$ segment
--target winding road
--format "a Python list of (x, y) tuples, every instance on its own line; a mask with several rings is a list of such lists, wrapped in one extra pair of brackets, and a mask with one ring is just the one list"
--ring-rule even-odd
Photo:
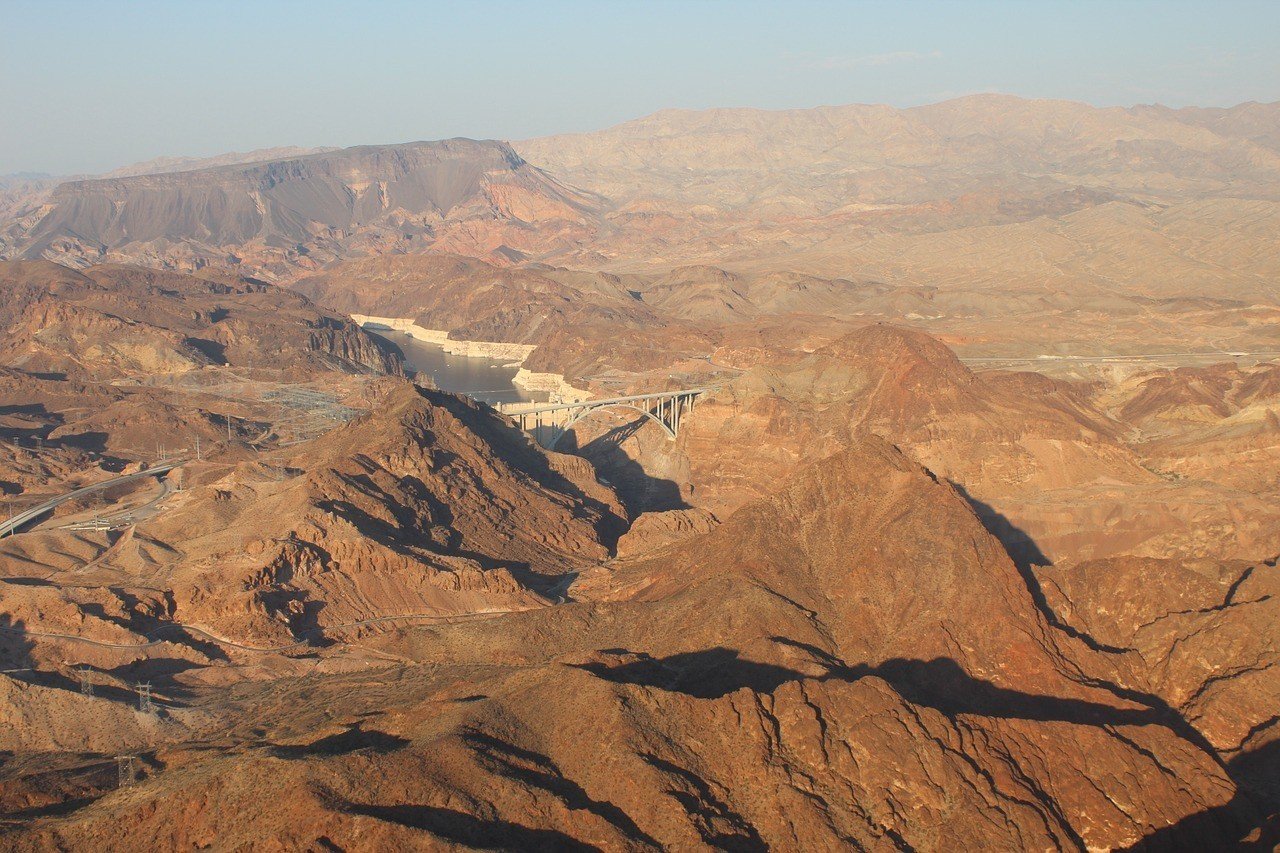
[[(79, 643), (101, 648), (135, 650), (156, 647), (168, 641), (155, 637), (163, 631), (178, 631), (197, 635), (222, 646), (253, 653), (276, 653), (310, 645), (310, 640), (306, 639), (274, 647), (257, 647), (245, 645), (220, 637), (201, 627), (171, 621), (142, 636), (150, 638), (140, 643), (114, 643), (96, 640), (72, 634), (32, 631), (22, 628), (0, 628), (0, 634), (13, 635), (41, 639), (54, 639)], [(374, 617), (353, 622), (318, 627), (299, 632), (294, 636), (307, 637), (311, 635), (395, 621), (411, 621), (428, 620), (448, 622), (492, 617), (521, 611), (514, 609), (500, 609), (457, 614), (419, 613)]]
[(1262, 360), (1280, 357), (1280, 351), (1242, 351), (1213, 350), (1198, 352), (1176, 352), (1100, 355), (1095, 356), (1047, 354), (1033, 356), (1003, 357), (998, 356), (960, 357), (961, 362), (969, 365), (992, 364), (1028, 364), (1039, 365), (1086, 364), (1120, 362), (1167, 361), (1182, 359), (1203, 359), (1228, 360), (1242, 358), (1252, 358)]
[(185, 459), (168, 462), (130, 474), (124, 475), (77, 489), (30, 508), (0, 523), (0, 538), (16, 534), (17, 529), (46, 514), (65, 502), (130, 481), (163, 474), (185, 463)]

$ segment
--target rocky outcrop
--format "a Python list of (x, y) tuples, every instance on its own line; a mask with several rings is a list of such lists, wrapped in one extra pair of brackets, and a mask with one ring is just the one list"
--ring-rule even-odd
[(1280, 698), (1280, 572), (1273, 561), (1263, 563), (1117, 558), (1049, 567), (1037, 571), (1048, 605), (1063, 623), (1098, 644), (1124, 652), (1117, 671), (1135, 687), (1159, 696), (1180, 712), (1217, 749), (1227, 754), (1263, 748), (1280, 736), (1275, 714)]
[(1280, 364), (1274, 363), (1243, 367), (1231, 362), (1204, 368), (1185, 368), (1144, 372), (1099, 390), (1099, 403), (1133, 428), (1133, 444), (1148, 465), (1168, 478), (1191, 481), (1211, 481), (1231, 489), (1256, 494), (1280, 494)]
[(616, 554), (618, 558), (628, 558), (662, 549), (686, 540), (694, 536), (708, 532), (718, 523), (714, 515), (704, 510), (694, 508), (642, 513), (632, 524), (625, 535), (618, 540)]

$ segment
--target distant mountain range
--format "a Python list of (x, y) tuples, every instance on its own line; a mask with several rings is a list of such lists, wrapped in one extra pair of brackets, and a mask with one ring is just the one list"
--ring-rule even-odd
[[(1229, 109), (1099, 108), (1080, 103), (979, 95), (911, 109), (858, 105), (779, 111), (736, 109), (661, 112), (602, 131), (507, 143), (458, 139), (333, 150), (275, 149), (203, 159), (161, 159), (88, 180), (31, 179), (0, 191), (0, 257), (47, 258), (76, 266), (110, 259), (183, 270), (222, 266), (285, 283), (338, 261), (389, 253), (453, 253), (504, 265), (535, 261), (576, 268), (653, 273), (706, 262), (744, 272), (797, 272), (838, 278), (865, 271), (903, 284), (934, 283), (939, 267), (968, 286), (999, 277), (1003, 285), (1039, 287), (1045, 276), (1081, 277), (1084, 290), (1122, 279), (1163, 290), (1222, 277), (1226, 293), (1251, 292), (1271, 274), (1280, 230), (1280, 104), (1242, 104)], [(1083, 250), (1106, 261), (1109, 243), (1130, 243), (1159, 262), (1132, 270), (1067, 269)], [(1007, 258), (1009, 245), (1048, 241), (1036, 257)], [(956, 263), (955, 251), (980, 253), (996, 266)], [(1220, 270), (1213, 268), (1229, 243), (1232, 263)]]
[(238, 267), (267, 278), (287, 278), (292, 271), (312, 269), (346, 255), (447, 249), (481, 256), (537, 252), (587, 223), (595, 200), (559, 184), (522, 160), (505, 142), (457, 140), (366, 147), (120, 177), (67, 181), (56, 186), (41, 205), (12, 226), (7, 254), (30, 258), (42, 257), (79, 265), (102, 260), (129, 260), (162, 267), (191, 270), (211, 266)]

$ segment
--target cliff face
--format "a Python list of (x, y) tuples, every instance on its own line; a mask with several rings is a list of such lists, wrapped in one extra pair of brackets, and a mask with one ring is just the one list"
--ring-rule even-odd
[(505, 142), (458, 140), (361, 147), (279, 159), (176, 172), (61, 183), (50, 196), (45, 214), (14, 241), (13, 255), (79, 262), (128, 257), (171, 268), (192, 269), (211, 264), (240, 265), (261, 276), (280, 277), (287, 271), (374, 249), (464, 246), (479, 255), (505, 247), (518, 255), (539, 241), (555, 239), (561, 228), (585, 227), (591, 219), (591, 201), (528, 165)]

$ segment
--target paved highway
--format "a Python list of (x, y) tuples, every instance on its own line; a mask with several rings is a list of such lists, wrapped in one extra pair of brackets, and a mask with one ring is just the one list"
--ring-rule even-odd
[[(148, 638), (139, 643), (112, 643), (64, 633), (33, 631), (26, 628), (14, 628), (0, 627), (0, 634), (12, 635), (29, 638), (69, 641), (107, 649), (137, 650), (155, 647), (167, 641), (156, 636), (163, 632), (191, 633), (223, 646), (247, 652), (262, 653), (277, 653), (310, 645), (310, 640), (304, 639), (273, 647), (255, 647), (228, 640), (196, 625), (169, 621), (144, 636)], [(373, 617), (357, 621), (313, 628), (299, 632), (295, 636), (302, 637), (396, 621), (431, 621), (448, 623), (483, 619), (522, 611), (515, 609), (496, 609), (463, 614), (414, 613)], [(4, 670), (5, 673), (29, 670)]]
[(1211, 358), (1219, 360), (1228, 360), (1236, 358), (1254, 358), (1262, 360), (1280, 357), (1280, 351), (1253, 352), (1216, 350), (1201, 352), (1175, 352), (1140, 354), (1123, 354), (1092, 356), (1047, 354), (1027, 357), (1000, 357), (996, 356), (980, 357), (959, 357), (960, 361), (966, 364), (1052, 364), (1101, 363), (1131, 361), (1158, 361), (1185, 358)]
[(28, 509), (0, 523), (0, 538), (14, 534), (19, 528), (51, 511), (58, 506), (68, 501), (124, 483), (143, 478), (163, 474), (183, 464), (185, 459), (165, 463), (134, 473), (117, 477), (72, 491)]

